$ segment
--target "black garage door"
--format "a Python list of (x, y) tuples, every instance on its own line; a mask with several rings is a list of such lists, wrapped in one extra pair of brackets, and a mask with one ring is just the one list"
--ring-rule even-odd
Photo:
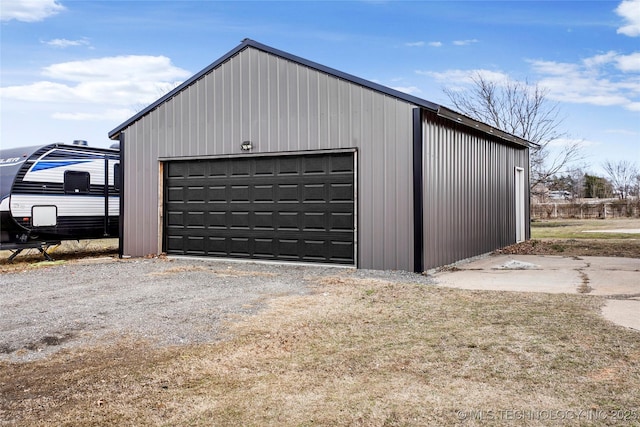
[(172, 161), (166, 163), (164, 170), (164, 250), (169, 254), (330, 263), (354, 264), (354, 154), (350, 152), (268, 157), (254, 157), (208, 160)]

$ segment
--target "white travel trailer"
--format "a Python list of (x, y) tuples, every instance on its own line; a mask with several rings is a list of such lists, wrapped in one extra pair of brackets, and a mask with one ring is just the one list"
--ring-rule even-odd
[(119, 150), (90, 147), (83, 142), (72, 145), (58, 144), (0, 150), (0, 249), (20, 250), (29, 247), (39, 248), (46, 255), (42, 248), (48, 243), (66, 240), (91, 239), (118, 236), (120, 177)]

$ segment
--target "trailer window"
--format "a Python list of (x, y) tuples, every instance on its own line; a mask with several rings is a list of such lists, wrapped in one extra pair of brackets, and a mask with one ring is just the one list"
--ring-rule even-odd
[(114, 182), (114, 186), (116, 190), (120, 190), (120, 164), (118, 163), (114, 165), (114, 176), (113, 174)]
[(90, 182), (90, 175), (88, 172), (70, 171), (65, 171), (64, 178), (64, 189), (65, 193), (70, 194), (85, 194), (89, 192)]

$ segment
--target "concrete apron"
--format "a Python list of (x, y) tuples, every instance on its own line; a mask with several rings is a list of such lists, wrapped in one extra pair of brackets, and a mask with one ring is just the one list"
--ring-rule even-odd
[(604, 257), (573, 257), (526, 255), (495, 255), (456, 264), (453, 267), (432, 273), (437, 285), (462, 289), (508, 291), (585, 294), (609, 297), (601, 312), (605, 318), (620, 325), (640, 331), (640, 259)]

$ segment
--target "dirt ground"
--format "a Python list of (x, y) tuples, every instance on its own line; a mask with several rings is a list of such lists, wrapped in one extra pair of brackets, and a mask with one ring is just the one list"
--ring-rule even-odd
[[(640, 406), (636, 395), (640, 385), (640, 343), (638, 333), (612, 324), (599, 315), (605, 300), (596, 296), (536, 294), (446, 289), (412, 283), (409, 276), (394, 280), (353, 277), (352, 273), (336, 273), (333, 277), (307, 279), (316, 281), (314, 290), (308, 295), (276, 295), (266, 300), (263, 311), (240, 316), (227, 323), (221, 340), (205, 344), (161, 346), (144, 337), (124, 334), (112, 343), (63, 350), (45, 358), (26, 363), (0, 362), (0, 426), (189, 425), (255, 425), (466, 426), (486, 425), (575, 426), (625, 425), (640, 426)], [(537, 238), (502, 249), (497, 253), (575, 256), (615, 256), (640, 258), (640, 239)], [(56, 253), (54, 265), (89, 257), (96, 260), (118, 256), (115, 247), (90, 248)], [(48, 266), (37, 253), (8, 262), (0, 259), (0, 272), (11, 273)]]
[(123, 336), (114, 343), (64, 350), (43, 359), (27, 363), (0, 363), (0, 426), (111, 426), (115, 425), (266, 426), (477, 426), (494, 425), (563, 426), (640, 425), (637, 391), (640, 387), (640, 341), (637, 333), (605, 321), (599, 313), (603, 299), (581, 295), (529, 294), (448, 289), (411, 282), (410, 278), (375, 280), (345, 270), (316, 281), (312, 294), (273, 296), (263, 311), (239, 317), (227, 325), (223, 339), (207, 343), (160, 347), (140, 336)]
[(61, 242), (61, 244), (47, 248), (47, 252), (54, 260), (52, 263), (45, 260), (44, 256), (35, 249), (26, 249), (19, 254), (11, 261), (7, 260), (13, 253), (10, 251), (0, 251), (0, 274), (9, 272), (22, 271), (29, 268), (60, 264), (66, 262), (86, 258), (94, 258), (107, 257), (116, 258), (118, 255), (118, 239), (98, 239), (94, 240), (70, 241)]
[(537, 255), (585, 256), (618, 257), (640, 258), (640, 239), (636, 240), (628, 239), (623, 240), (613, 239), (604, 240), (596, 239), (533, 239), (497, 250), (495, 253), (502, 254)]

